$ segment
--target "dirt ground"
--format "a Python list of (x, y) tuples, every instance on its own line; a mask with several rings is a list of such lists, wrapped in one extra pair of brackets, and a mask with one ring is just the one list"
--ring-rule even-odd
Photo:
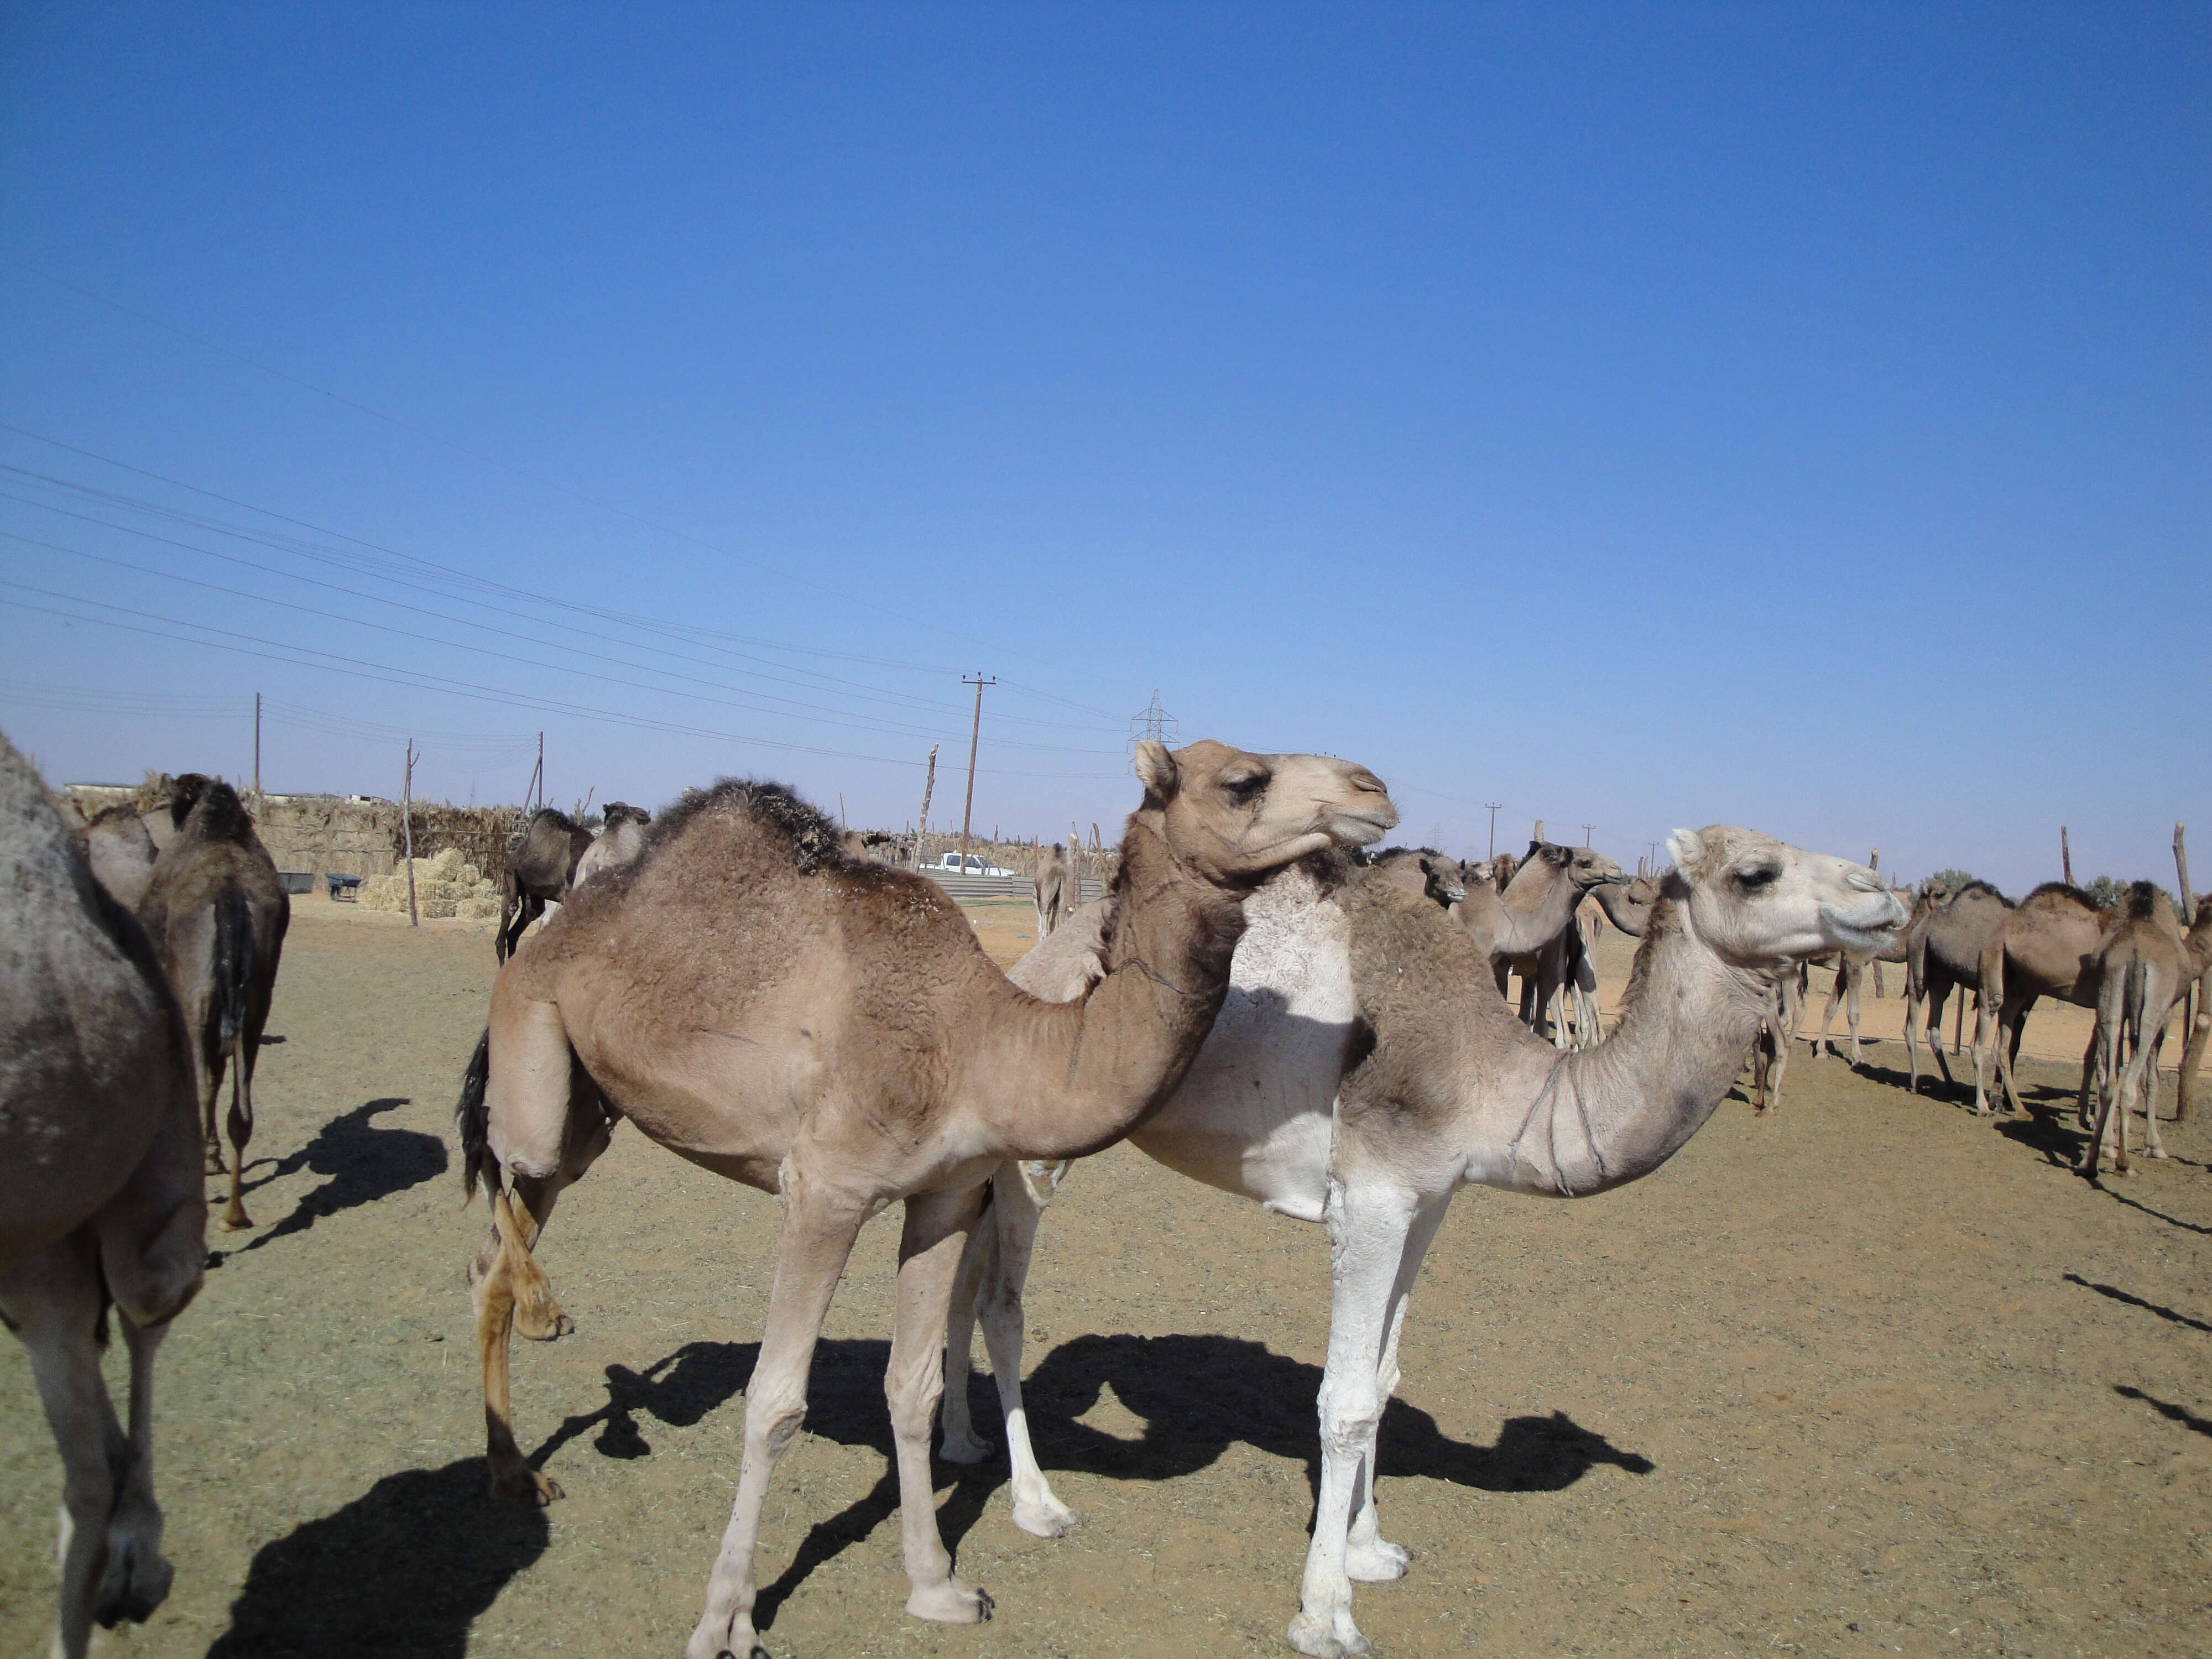
[[(1797, 1054), (1779, 1115), (1758, 1121), (1735, 1098), (1669, 1166), (1632, 1188), (1572, 1205), (1468, 1191), (1456, 1203), (1417, 1291), (1382, 1451), (1384, 1530), (1418, 1554), (1404, 1582), (1358, 1590), (1357, 1615), (1382, 1654), (2174, 1655), (2212, 1651), (2212, 1139), (2200, 1123), (2172, 1132), (2172, 1162), (2094, 1187), (2063, 1171), (2077, 1139), (2059, 1112), (2074, 1062), (2057, 1040), (2031, 1042), (2031, 1121), (1973, 1121), (1951, 1100), (1906, 1096), (1897, 1045), (1875, 1047), (1862, 1073)], [(491, 1507), (483, 1498), (478, 1383), (460, 1264), (486, 1223), (459, 1205), (448, 1113), (494, 970), (488, 933), (466, 922), (409, 929), (313, 900), (299, 905), (260, 1075), (251, 1232), (210, 1236), (216, 1266), (161, 1356), (157, 1446), (176, 1589), (150, 1626), (101, 1638), (110, 1655), (262, 1656), (680, 1652), (728, 1509), (777, 1222), (773, 1201), (684, 1165), (628, 1132), (556, 1216), (541, 1254), (580, 1329), (516, 1352), (518, 1428), (570, 1496), (544, 1513)], [(1322, 1235), (1176, 1177), (1121, 1148), (1075, 1171), (1048, 1218), (1030, 1298), (1030, 1397), (1042, 1457), (1085, 1525), (1048, 1543), (1011, 1526), (1001, 1462), (941, 1471), (945, 1527), (964, 1574), (998, 1598), (994, 1623), (949, 1630), (905, 1618), (882, 1385), (896, 1224), (865, 1233), (816, 1364), (808, 1423), (770, 1494), (762, 1554), (769, 1647), (778, 1655), (1284, 1655), (1311, 1501), (1328, 1273)], [(0, 1654), (32, 1652), (49, 1617), (58, 1473), (19, 1348), (0, 1350)], [(1000, 907), (978, 928), (1002, 959), (1025, 945), (1026, 908)], [(997, 1422), (979, 1355), (977, 1423)]]

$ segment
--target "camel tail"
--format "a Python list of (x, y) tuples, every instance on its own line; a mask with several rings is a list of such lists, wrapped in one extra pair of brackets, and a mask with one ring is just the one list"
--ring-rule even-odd
[(463, 1077), (461, 1091), (454, 1113), (462, 1150), (461, 1170), (465, 1189), (465, 1204), (473, 1198), (482, 1175), (489, 1192), (496, 1192), (497, 1176), (483, 1170), (488, 1145), (489, 1110), (486, 1091), (489, 1068), (488, 1027), (479, 1040)]
[(221, 1037), (227, 1050), (234, 1055), (246, 1021), (250, 990), (255, 963), (255, 942), (251, 910), (245, 895), (234, 890), (223, 893), (215, 904), (215, 977)]

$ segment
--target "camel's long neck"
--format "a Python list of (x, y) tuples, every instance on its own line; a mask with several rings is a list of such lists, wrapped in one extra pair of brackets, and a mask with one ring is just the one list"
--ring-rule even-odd
[(1569, 923), (1579, 893), (1563, 869), (1536, 858), (1522, 865), (1502, 895), (1479, 886), (1468, 890), (1465, 921), (1471, 937), (1493, 955), (1516, 956), (1532, 952), (1550, 943)]
[(1705, 1122), (1731, 1086), (1771, 1001), (1772, 988), (1758, 975), (1729, 967), (1697, 938), (1686, 905), (1668, 896), (1654, 906), (1630, 982), (1623, 1018), (1613, 1035), (1594, 1048), (1549, 1058), (1533, 1042), (1519, 1046), (1500, 1079), (1503, 1107), (1477, 1113), (1467, 1178), (1525, 1192), (1580, 1197), (1631, 1182), (1660, 1167)]
[(1031, 1159), (1085, 1156), (1124, 1136), (1168, 1097), (1195, 1057), (1225, 999), (1235, 948), (1245, 927), (1241, 898), (1200, 880), (1174, 861), (1158, 829), (1141, 815), (1133, 819), (1122, 842), (1113, 932), (1105, 942), (1103, 977), (1085, 1000), (1053, 1006), (1024, 1000), (974, 1067), (978, 1097), (1007, 1154)]

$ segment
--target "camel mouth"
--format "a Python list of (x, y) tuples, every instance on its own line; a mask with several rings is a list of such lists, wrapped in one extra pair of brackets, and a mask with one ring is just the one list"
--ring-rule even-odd
[(1847, 916), (1831, 906), (1822, 905), (1820, 914), (1825, 927), (1841, 946), (1856, 951), (1879, 951), (1891, 945), (1898, 930), (1908, 919), (1903, 906), (1885, 891), (1879, 904)]
[(1362, 811), (1335, 809), (1329, 811), (1324, 830), (1338, 845), (1346, 847), (1367, 846), (1379, 841), (1399, 823), (1398, 814), (1389, 806)]

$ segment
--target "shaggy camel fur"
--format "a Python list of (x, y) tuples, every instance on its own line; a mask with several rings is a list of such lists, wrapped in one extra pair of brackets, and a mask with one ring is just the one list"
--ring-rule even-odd
[(1947, 1086), (1956, 1087), (1940, 1041), (1944, 1002), (1954, 988), (1960, 994), (1960, 1017), (1963, 1018), (1966, 994), (1972, 992), (1978, 1006), (1982, 1000), (1981, 963), (1984, 951), (2015, 906), (1988, 883), (1975, 881), (1948, 896), (1939, 889), (1930, 895), (1930, 908), (1921, 922), (1909, 930), (1906, 937), (1907, 995), (1905, 1026), (1911, 1092), (1917, 1093), (1919, 1060), (1917, 1043), (1923, 1033)]
[(503, 964), (527, 928), (543, 915), (548, 903), (565, 900), (575, 879), (578, 865), (594, 843), (591, 832), (556, 809), (540, 807), (514, 832), (507, 847), (507, 864), (500, 881), (501, 914), (495, 940), (495, 958)]
[(158, 856), (155, 846), (142, 817), (126, 803), (103, 809), (76, 833), (94, 876), (116, 901), (135, 912), (143, 899)]
[(502, 969), (459, 1107), (465, 1177), (488, 1182), (495, 1234), (472, 1262), (494, 1492), (539, 1502), (559, 1495), (521, 1456), (512, 1432), (506, 1357), (510, 1328), (550, 1337), (565, 1323), (530, 1252), (556, 1197), (604, 1148), (617, 1113), (663, 1146), (714, 1172), (781, 1195), (784, 1211), (766, 1332), (747, 1394), (743, 1460), (732, 1513), (688, 1656), (754, 1655), (755, 1551), (763, 1502), (775, 1464), (801, 1423), (814, 1343), (860, 1226), (896, 1200), (905, 1202), (896, 1323), (888, 1377), (911, 1613), (954, 1624), (988, 1617), (990, 1599), (955, 1577), (937, 1524), (927, 1451), (951, 1281), (993, 1170), (1006, 1160), (1071, 1158), (1109, 1146), (1149, 1115), (1180, 1079), (1224, 998), (1247, 891), (1275, 870), (1326, 847), (1367, 844), (1397, 820), (1380, 781), (1352, 763), (1314, 756), (1255, 755), (1206, 740), (1173, 752), (1148, 741), (1135, 750), (1145, 800), (1127, 823), (1103, 945), (1103, 975), (1080, 1003), (1047, 1006), (1015, 989), (982, 952), (958, 908), (927, 878), (842, 857), (829, 821), (778, 787), (733, 781), (689, 796), (654, 825), (641, 861), (589, 886)]
[(193, 773), (175, 779), (169, 809), (176, 836), (158, 860), (138, 914), (167, 970), (192, 1036), (192, 1062), (204, 1123), (208, 1173), (221, 1173), (224, 1167), (216, 1113), (227, 1065), (233, 1084), (227, 1126), (231, 1146), (229, 1198), (221, 1224), (233, 1231), (253, 1225), (242, 1204), (244, 1153), (253, 1128), (252, 1079), (289, 923), (289, 902), (274, 865), (232, 786)]
[[(1163, 1108), (1130, 1140), (1164, 1165), (1300, 1220), (1326, 1222), (1333, 1244), (1331, 1335), (1320, 1402), (1322, 1478), (1292, 1645), (1311, 1656), (1367, 1652), (1350, 1615), (1350, 1583), (1399, 1577), (1409, 1557), (1379, 1536), (1373, 1486), (1376, 1428), (1398, 1377), (1397, 1352), (1410, 1288), (1455, 1190), (1471, 1182), (1543, 1196), (1582, 1197), (1635, 1180), (1662, 1164), (1702, 1125), (1732, 1085), (1781, 978), (1804, 956), (1875, 945), (1905, 915), (1873, 872), (1747, 831), (1717, 827), (1674, 836), (1675, 860), (1638, 951), (1620, 1025), (1593, 1049), (1562, 1054), (1536, 1036), (1489, 994), (1490, 962), (1466, 932), (1395, 884), (1328, 857), (1306, 861), (1254, 895), (1229, 996), (1192, 1068)], [(1055, 1536), (1076, 1519), (1053, 1495), (1031, 1450), (1020, 1402), (1021, 1293), (1052, 1171), (1009, 1164), (994, 1179), (992, 1210), (964, 1264), (947, 1347), (946, 1455), (964, 1462), (986, 1455), (969, 1422), (963, 1389), (974, 1312), (979, 1309), (1006, 1425), (1017, 1524)], [(1032, 983), (1080, 981), (1076, 964), (1042, 946), (1015, 969)]]
[(1082, 882), (1073, 848), (1055, 841), (1048, 856), (1033, 878), (1033, 895), (1038, 940), (1048, 939), (1082, 904)]
[[(2061, 881), (2040, 884), (2005, 915), (2000, 927), (1984, 946), (1981, 962), (1981, 1006), (1976, 1020), (1974, 1112), (1978, 1115), (1994, 1115), (1986, 1097), (1986, 1075), (1993, 1053), (2004, 1097), (2014, 1111), (2026, 1115), (2013, 1078), (2013, 1067), (2028, 1012), (2039, 998), (2046, 996), (2093, 1009), (2098, 1006), (2098, 947), (2117, 913), (2100, 908), (2087, 892)], [(2093, 1042), (2085, 1054), (2076, 1112), (2085, 1127), (2089, 1121), (2089, 1093), (2097, 1045)]]
[[(40, 1397), (64, 1467), (58, 1621), (50, 1651), (60, 1659), (82, 1659), (93, 1625), (147, 1618), (167, 1595), (173, 1569), (160, 1553), (163, 1522), (152, 1486), (151, 1379), (155, 1352), (170, 1321), (190, 1302), (202, 1283), (206, 1212), (185, 1031), (173, 996), (138, 921), (94, 881), (30, 763), (0, 736), (0, 1319), (26, 1344)], [(130, 1357), (129, 1431), (119, 1425), (101, 1375), (106, 1311), (118, 1312)]]
[(2094, 1176), (2106, 1146), (2112, 1146), (2115, 1172), (2128, 1175), (2127, 1119), (2130, 1097), (2141, 1097), (2146, 1124), (2146, 1155), (2157, 1159), (2166, 1158), (2157, 1122), (2157, 1067), (2168, 1021), (2191, 982), (2212, 968), (2212, 895), (2200, 900), (2190, 933), (2184, 938), (2163, 896), (2152, 882), (2136, 882), (2130, 889), (2122, 915), (2099, 945), (2096, 1048), (2100, 1076), (2099, 1106), (2095, 1123), (2077, 1167), (2081, 1173)]
[(646, 828), (651, 823), (651, 814), (643, 810), (614, 800), (604, 809), (602, 830), (577, 860), (570, 881), (571, 890), (601, 872), (629, 866), (636, 860), (643, 848)]

